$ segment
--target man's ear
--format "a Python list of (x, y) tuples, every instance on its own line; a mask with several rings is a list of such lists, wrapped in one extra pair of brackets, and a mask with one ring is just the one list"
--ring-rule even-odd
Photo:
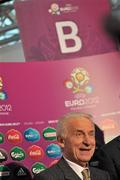
[(64, 148), (64, 138), (60, 136), (57, 137), (58, 145), (62, 148)]

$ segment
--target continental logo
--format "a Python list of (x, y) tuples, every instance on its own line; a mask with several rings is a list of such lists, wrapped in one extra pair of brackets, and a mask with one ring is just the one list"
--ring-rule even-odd
[(56, 129), (51, 127), (47, 127), (47, 128), (43, 130), (43, 136), (45, 140), (50, 140), (48, 141), (55, 140), (56, 140)]

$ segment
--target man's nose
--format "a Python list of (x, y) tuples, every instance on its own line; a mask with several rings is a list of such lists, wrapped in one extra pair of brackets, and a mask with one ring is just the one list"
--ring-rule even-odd
[(85, 135), (83, 141), (84, 144), (89, 145), (90, 145), (90, 139), (89, 135)]

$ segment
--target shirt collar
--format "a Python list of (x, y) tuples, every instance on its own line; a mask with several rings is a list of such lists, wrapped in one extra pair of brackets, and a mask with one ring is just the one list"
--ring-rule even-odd
[(87, 169), (71, 161), (64, 157), (64, 158), (67, 162), (68, 164), (75, 172), (82, 180), (83, 178), (82, 171), (85, 169)]

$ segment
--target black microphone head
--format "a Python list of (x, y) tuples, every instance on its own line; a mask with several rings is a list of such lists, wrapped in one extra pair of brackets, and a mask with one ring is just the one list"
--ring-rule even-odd
[(108, 16), (105, 17), (104, 22), (105, 29), (111, 36), (117, 38), (115, 37), (120, 37), (120, 0), (109, 0), (111, 8), (111, 11)]
[(105, 29), (111, 36), (116, 37), (120, 37), (120, 17), (115, 16), (111, 14), (112, 15), (107, 16), (104, 20), (104, 23)]
[(8, 2), (13, 0), (0, 0), (0, 4), (1, 4)]

